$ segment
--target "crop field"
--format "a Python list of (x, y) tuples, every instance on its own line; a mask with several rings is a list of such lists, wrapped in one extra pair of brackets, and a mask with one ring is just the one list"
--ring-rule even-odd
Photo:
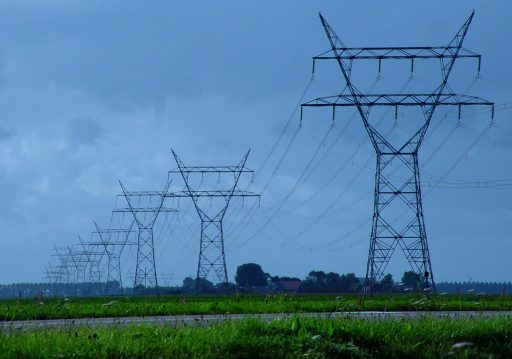
[(169, 296), (84, 298), (11, 300), (0, 301), (0, 321), (48, 319), (114, 317), (201, 314), (299, 313), (304, 312), (341, 312), (374, 310), (387, 311), (417, 311), (444, 310), (448, 311), (469, 310), (512, 310), (512, 296), (468, 294), (460, 295), (412, 295), (396, 294), (379, 295), (364, 299), (358, 295), (243, 295), (221, 296), (185, 296), (177, 295)]
[(415, 320), (395, 320), (373, 321), (343, 318), (331, 319), (318, 319), (294, 317), (268, 323), (254, 319), (239, 321), (229, 321), (209, 326), (180, 326), (176, 327), (147, 325), (116, 327), (46, 329), (41, 331), (23, 331), (0, 334), (0, 357), (29, 357), (33, 358), (64, 357), (86, 358), (90, 357), (113, 358), (123, 357), (216, 358), (256, 358), (336, 358), (340, 357), (363, 358), (388, 358), (392, 357), (409, 358), (440, 358), (444, 357), (465, 358), (481, 357), (512, 358), (512, 318), (508, 317), (488, 319), (437, 319), (427, 317)]

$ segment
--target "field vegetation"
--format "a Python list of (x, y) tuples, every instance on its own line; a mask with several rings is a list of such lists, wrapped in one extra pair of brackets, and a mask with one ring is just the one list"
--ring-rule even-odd
[(165, 296), (112, 297), (82, 298), (8, 300), (0, 301), (0, 321), (41, 319), (82, 318), (140, 316), (155, 316), (197, 314), (256, 313), (290, 313), (313, 312), (385, 311), (443, 311), (486, 310), (497, 311), (512, 310), (512, 296), (471, 294), (457, 295), (384, 294), (365, 299), (358, 295), (337, 295), (333, 294), (297, 295), (272, 295), (192, 296), (183, 296), (179, 295)]
[(341, 357), (356, 358), (441, 358), (445, 357), (456, 358), (512, 358), (512, 317), (486, 319), (438, 319), (429, 317), (413, 320), (391, 320), (375, 321), (342, 318), (334, 319), (294, 318), (266, 322), (253, 319), (230, 321), (208, 326), (179, 327), (146, 325), (122, 327), (74, 328), (50, 329), (39, 331), (12, 331), (8, 334), (0, 334), (0, 357), (25, 357), (36, 358), (59, 357), (87, 358), (91, 357), (112, 358), (126, 357), (163, 358), (257, 358), (337, 358)]

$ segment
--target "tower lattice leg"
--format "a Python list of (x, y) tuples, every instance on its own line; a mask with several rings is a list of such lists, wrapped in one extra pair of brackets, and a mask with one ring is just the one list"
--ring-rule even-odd
[(200, 285), (201, 279), (206, 279), (212, 272), (220, 283), (226, 284), (228, 280), (224, 247), (223, 234), (223, 226), (221, 220), (202, 220), (201, 228), (200, 251), (198, 264), (197, 279), (198, 289), (201, 289)]
[(158, 288), (155, 260), (154, 254), (153, 231), (153, 227), (139, 227), (138, 239), (137, 256), (136, 270), (134, 284), (134, 288), (147, 287), (154, 287)]
[(417, 152), (409, 153), (377, 154), (377, 163), (375, 183), (374, 208), (365, 286), (367, 290), (371, 291), (373, 286), (383, 277), (386, 268), (394, 252), (398, 246), (404, 254), (412, 269), (418, 276), (425, 287), (435, 288), (424, 222)]

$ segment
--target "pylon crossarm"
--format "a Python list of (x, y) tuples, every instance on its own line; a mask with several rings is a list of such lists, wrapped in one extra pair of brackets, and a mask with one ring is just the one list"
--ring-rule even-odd
[[(235, 172), (250, 173), (254, 172), (254, 171), (245, 167), (241, 169), (236, 166), (185, 166), (181, 168), (182, 171), (190, 173), (231, 173)], [(180, 168), (179, 168), (168, 171), (168, 172), (173, 174), (180, 173)]]
[(132, 246), (138, 244), (135, 242), (126, 242), (120, 241), (114, 242), (110, 241), (108, 242), (89, 242), (85, 243), (88, 245), (95, 246), (124, 246), (122, 245)]
[(478, 73), (480, 73), (482, 55), (476, 53), (468, 49), (461, 47), (457, 54), (457, 46), (439, 47), (430, 47), (426, 46), (424, 47), (357, 47), (345, 48), (341, 47), (329, 50), (317, 56), (313, 57), (313, 74), (315, 71), (316, 65), (316, 61), (321, 60), (346, 60), (350, 61), (363, 60), (374, 60), (378, 61), (378, 73), (380, 74), (383, 60), (409, 60), (411, 63), (410, 72), (414, 73), (414, 60), (438, 59), (465, 58), (477, 60)]
[[(82, 251), (81, 250), (80, 254), (85, 255), (86, 257), (97, 256), (95, 255), (100, 255), (105, 251), (103, 251), (86, 250)], [(87, 243), (87, 245), (94, 246), (100, 246), (103, 244), (95, 244)]]
[[(168, 192), (171, 183), (169, 180), (166, 184), (163, 191), (147, 191), (131, 192), (127, 191), (123, 184), (119, 181), (123, 193), (118, 196), (124, 196), (128, 205), (128, 208), (117, 209), (112, 212), (125, 212), (130, 211), (134, 213), (137, 212), (144, 212), (142, 213), (151, 212), (156, 212), (156, 216), (160, 212), (164, 211), (167, 212), (177, 212), (177, 210), (169, 208), (165, 208), (163, 205), (165, 198), (164, 194)], [(143, 197), (150, 197), (157, 196), (160, 198), (160, 202), (157, 206), (136, 208), (131, 204), (130, 198), (134, 196)]]
[[(379, 61), (379, 72), (380, 74), (381, 61), (387, 59), (407, 59), (411, 60), (411, 73), (414, 69), (414, 59), (439, 59), (441, 63), (443, 78), (443, 84), (440, 90), (444, 89), (455, 60), (458, 58), (474, 58), (478, 59), (478, 71), (480, 73), (481, 55), (462, 47), (463, 42), (470, 24), (474, 15), (474, 10), (464, 24), (447, 46), (440, 47), (347, 47), (330, 26), (320, 13), (319, 15), (325, 31), (331, 45), (331, 49), (313, 58), (313, 71), (314, 73), (316, 60), (335, 60), (338, 62), (349, 87), (352, 91), (353, 86), (350, 82), (350, 77), (353, 60), (370, 59)], [(449, 61), (444, 62), (445, 58)]]
[[(338, 107), (357, 107), (362, 118), (364, 126), (371, 138), (374, 147), (378, 153), (401, 153), (405, 148), (409, 148), (410, 152), (417, 152), (423, 138), (422, 135), (426, 129), (436, 107), (439, 106), (459, 106), (458, 116), (461, 117), (461, 108), (464, 106), (489, 106), (492, 119), (494, 116), (494, 102), (479, 97), (466, 95), (461, 95), (449, 93), (441, 94), (422, 94), (372, 94), (340, 95), (316, 98), (305, 103), (301, 104), (301, 108), (306, 107), (332, 107), (333, 122), (336, 115), (334, 110)], [(368, 120), (371, 108), (380, 106), (389, 107), (395, 107), (395, 119), (398, 115), (398, 108), (416, 106), (421, 108), (426, 119), (425, 123), (401, 148), (396, 149), (370, 124)], [(304, 112), (301, 111), (301, 118)]]
[(160, 197), (164, 196), (167, 192), (163, 191), (132, 191), (128, 192), (128, 191), (125, 193), (121, 193), (116, 196), (121, 197)]
[(165, 193), (165, 197), (213, 197), (259, 197), (260, 195), (253, 192), (241, 190), (235, 190), (233, 193), (229, 190), (192, 190), (188, 191), (170, 192), (166, 194)]
[(105, 229), (101, 229), (93, 232), (93, 233), (104, 234), (124, 233), (136, 233), (136, 231), (128, 229), (120, 229), (109, 228)]
[(115, 213), (125, 213), (129, 212), (138, 213), (149, 213), (170, 212), (177, 212), (179, 211), (173, 208), (161, 207), (128, 207), (126, 208), (119, 208), (112, 211)]
[[(418, 47), (339, 47), (328, 50), (317, 56), (313, 57), (313, 60), (333, 60), (339, 58), (349, 60), (373, 60), (396, 59), (428, 59), (453, 58), (456, 54), (457, 46), (438, 46), (434, 47), (428, 46), (422, 46)], [(461, 48), (460, 52), (457, 56), (460, 58), (474, 58), (479, 59), (483, 56), (465, 48)]]
[[(185, 191), (172, 192), (165, 194), (165, 197), (188, 197), (192, 198), (197, 211), (200, 217), (207, 216), (199, 207), (197, 202), (200, 197), (224, 197), (226, 200), (226, 207), (228, 206), (232, 197), (259, 197), (259, 195), (252, 192), (239, 190), (237, 186), (240, 176), (244, 173), (252, 173), (253, 171), (246, 168), (245, 164), (250, 153), (249, 149), (237, 166), (194, 166), (186, 167), (173, 150), (172, 152), (178, 166), (178, 169), (169, 171), (169, 173), (180, 173), (185, 183), (186, 189)], [(192, 189), (188, 180), (189, 173), (234, 173), (234, 185), (228, 190), (196, 190)]]
[(460, 95), (448, 93), (449, 94), (372, 94), (342, 95), (322, 97), (311, 100), (301, 105), (303, 107), (365, 107), (386, 106), (390, 107), (409, 106), (420, 106), (425, 107), (434, 106), (489, 106), (493, 109), (495, 103), (479, 97), (466, 95)]

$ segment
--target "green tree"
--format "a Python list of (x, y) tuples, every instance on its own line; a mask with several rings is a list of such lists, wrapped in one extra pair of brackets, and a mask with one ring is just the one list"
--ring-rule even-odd
[(330, 272), (326, 274), (326, 292), (330, 292), (334, 293), (343, 291), (342, 290), (340, 280), (340, 276), (338, 273)]
[(413, 290), (417, 290), (420, 279), (419, 275), (413, 271), (405, 271), (403, 275), (401, 280), (405, 287), (408, 288), (412, 288)]
[(380, 284), (380, 290), (383, 292), (390, 292), (392, 289), (394, 285), (394, 282), (391, 274), (387, 274), (381, 279)]
[(185, 291), (189, 291), (198, 289), (202, 290), (206, 290), (206, 291), (215, 289), (213, 283), (204, 278), (200, 278), (199, 281), (199, 289), (197, 285), (197, 280), (190, 277), (186, 277), (183, 281), (182, 287)]
[(322, 292), (326, 292), (327, 288), (326, 281), (327, 283), (327, 275), (322, 271), (311, 271), (301, 284), (300, 291), (303, 292), (307, 292), (311, 293), (314, 292), (318, 293)]
[(267, 281), (268, 275), (262, 270), (261, 266), (255, 263), (246, 263), (238, 266), (235, 277), (236, 284), (241, 287), (245, 286), (258, 287), (267, 286)]
[(185, 289), (191, 290), (195, 289), (196, 283), (195, 279), (194, 279), (190, 277), (185, 277), (183, 281), (182, 288)]
[(302, 282), (299, 290), (302, 292), (315, 293), (344, 293), (357, 292), (361, 290), (361, 285), (354, 273), (349, 273), (340, 275), (332, 272), (326, 273), (322, 271), (311, 271), (308, 275)]
[(348, 273), (340, 276), (340, 284), (341, 288), (340, 292), (357, 292), (361, 290), (361, 286), (358, 279), (357, 278), (354, 273)]

